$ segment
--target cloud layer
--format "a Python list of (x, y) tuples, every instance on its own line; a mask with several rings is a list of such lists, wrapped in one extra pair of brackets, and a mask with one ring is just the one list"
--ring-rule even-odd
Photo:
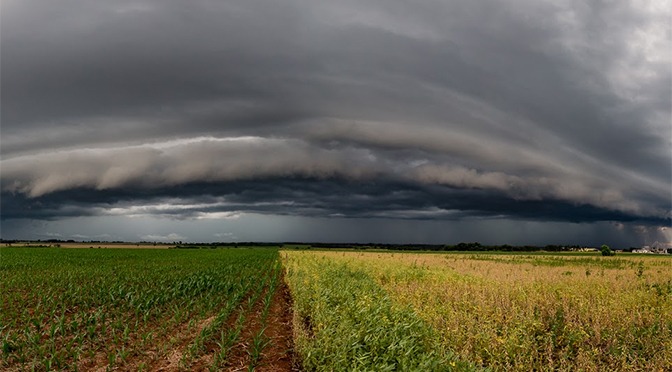
[(55, 1), (11, 0), (2, 3), (2, 120), (1, 161), (2, 219), (53, 219), (82, 215), (131, 215), (139, 213), (176, 218), (227, 218), (243, 213), (328, 217), (457, 220), (466, 218), (584, 222), (613, 221), (667, 227), (672, 219), (671, 36), (672, 5), (665, 1), (631, 1), (579, 4), (569, 1), (378, 1), (323, 3), (299, 0), (276, 3), (256, 1)]

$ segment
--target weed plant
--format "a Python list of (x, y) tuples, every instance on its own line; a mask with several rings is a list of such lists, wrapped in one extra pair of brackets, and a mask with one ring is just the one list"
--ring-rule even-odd
[(342, 253), (320, 253), (325, 265), (345, 265), (351, 270), (364, 271), (384, 288), (395, 304), (412, 306), (416, 313), (442, 335), (440, 344), (456, 353), (461, 359), (498, 370), (575, 370), (594, 371), (617, 370), (672, 370), (672, 260), (668, 258), (632, 256), (603, 257), (516, 255), (466, 255), (383, 253)]
[(283, 252), (287, 271), (286, 278), (294, 299), (294, 320), (296, 349), (306, 370), (330, 371), (440, 371), (473, 369), (468, 364), (460, 361), (438, 343), (439, 335), (407, 306), (393, 302), (386, 291), (364, 270), (358, 269), (330, 257), (304, 252)]

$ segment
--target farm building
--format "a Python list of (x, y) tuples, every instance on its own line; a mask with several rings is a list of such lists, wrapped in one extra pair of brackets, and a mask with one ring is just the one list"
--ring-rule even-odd
[(672, 254), (672, 248), (670, 248), (668, 244), (661, 243), (657, 241), (650, 245), (646, 245), (639, 249), (633, 251), (633, 253), (638, 253), (659, 254)]

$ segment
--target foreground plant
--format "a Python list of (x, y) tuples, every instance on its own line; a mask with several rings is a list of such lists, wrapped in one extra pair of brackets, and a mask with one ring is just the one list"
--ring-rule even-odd
[(2, 285), (2, 301), (0, 305), (0, 369), (39, 370), (86, 370), (96, 368), (146, 369), (177, 368), (177, 365), (161, 366), (162, 362), (174, 355), (186, 370), (195, 363), (206, 364), (202, 360), (217, 355), (219, 364), (226, 364), (226, 352), (240, 332), (228, 332), (228, 323), (236, 310), (251, 300), (256, 301), (270, 281), (269, 273), (277, 272), (278, 251), (270, 249), (227, 249), (205, 250), (63, 249), (2, 248), (0, 266), (0, 281)]
[(461, 362), (438, 343), (437, 334), (408, 307), (395, 305), (384, 290), (366, 272), (318, 255), (304, 254), (300, 252), (285, 252), (284, 259), (287, 269), (286, 277), (294, 299), (295, 309), (294, 323), (297, 349), (306, 370), (330, 371), (358, 371), (365, 370), (388, 371), (420, 371), (467, 370), (471, 369), (468, 363)]
[(416, 313), (441, 334), (441, 345), (456, 352), (459, 357), (496, 370), (672, 370), (672, 260), (668, 257), (648, 257), (620, 255), (618, 259), (580, 255), (425, 254), (343, 253), (322, 253), (333, 264), (345, 264), (353, 270), (365, 271), (386, 289), (394, 303), (412, 306)]

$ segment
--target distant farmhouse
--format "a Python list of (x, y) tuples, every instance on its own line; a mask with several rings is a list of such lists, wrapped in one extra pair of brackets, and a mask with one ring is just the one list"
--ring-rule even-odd
[(577, 252), (594, 252), (598, 251), (598, 249), (593, 247), (580, 247), (576, 248), (572, 248), (571, 250)]
[(650, 245), (646, 245), (639, 249), (636, 249), (631, 252), (636, 253), (659, 254), (672, 254), (672, 248), (670, 248), (668, 244), (661, 243), (657, 241)]

